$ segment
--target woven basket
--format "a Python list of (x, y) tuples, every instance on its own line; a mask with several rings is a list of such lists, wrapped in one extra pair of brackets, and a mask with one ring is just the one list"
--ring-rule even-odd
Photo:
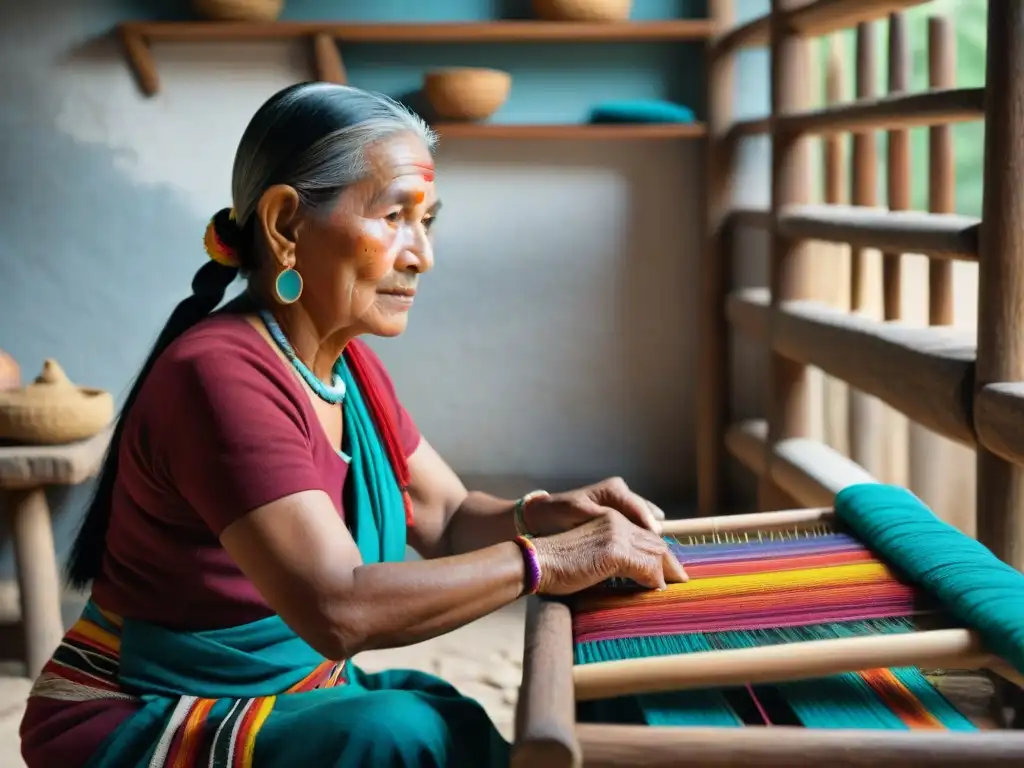
[(451, 68), (431, 71), (426, 74), (424, 82), (424, 93), (435, 116), (441, 120), (460, 121), (480, 121), (490, 117), (507, 101), (511, 88), (511, 75), (499, 70), (479, 68)]
[(551, 21), (619, 22), (629, 20), (634, 0), (533, 0), (533, 11), (538, 18)]
[(112, 395), (102, 390), (79, 387), (73, 384), (54, 360), (46, 360), (41, 374), (33, 384), (21, 389), (0, 393), (0, 440), (29, 444), (61, 444), (89, 438), (99, 433), (114, 419), (114, 405)]
[(21, 378), (20, 369), (13, 357), (1, 350), (0, 351), (0, 392), (14, 390), (20, 388), (21, 384)]
[(204, 18), (219, 21), (273, 21), (278, 19), (283, 9), (284, 0), (192, 0), (192, 6), (195, 13)]

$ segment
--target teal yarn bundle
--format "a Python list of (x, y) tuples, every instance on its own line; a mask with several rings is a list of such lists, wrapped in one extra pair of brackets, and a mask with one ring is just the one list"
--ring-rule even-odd
[(1001, 561), (987, 548), (938, 518), (915, 496), (904, 488), (878, 484), (857, 484), (837, 493), (834, 506), (837, 518), (884, 561), (900, 571), (911, 582), (938, 599), (947, 613), (978, 633), (989, 650), (1003, 658), (1018, 671), (1024, 673), (1024, 575)]

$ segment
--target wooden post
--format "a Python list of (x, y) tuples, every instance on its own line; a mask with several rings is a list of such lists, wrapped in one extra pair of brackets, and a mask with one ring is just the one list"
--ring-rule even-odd
[[(985, 111), (986, 118), (983, 208), (979, 260), (978, 335), (976, 389), (992, 383), (1024, 380), (1024, 334), (1020, 325), (1024, 314), (1024, 195), (1021, 184), (1024, 174), (1024, 82), (1019, 73), (1024, 70), (1024, 1), (1006, 0), (988, 5), (988, 18)], [(977, 523), (979, 540), (1007, 563), (1024, 570), (1024, 469), (1005, 461), (978, 444), (977, 451)]]
[[(884, 413), (879, 400), (852, 388), (849, 392), (849, 414), (848, 431), (850, 443), (850, 457), (877, 478), (884, 479), (886, 473), (881, 449), (884, 425), (883, 420)], [(852, 205), (877, 206), (877, 169), (878, 161), (876, 136), (871, 130), (854, 133), (852, 152)], [(877, 312), (881, 289), (877, 272), (871, 268), (877, 266), (877, 255), (862, 248), (851, 248), (851, 312), (870, 314)], [(865, 21), (856, 27), (856, 96), (858, 100), (874, 98), (877, 75), (875, 51), (876, 47), (875, 25)]]
[[(878, 405), (883, 420), (881, 449), (887, 474), (879, 477), (888, 482), (904, 485), (908, 482), (909, 420), (898, 411), (883, 404)], [(907, 129), (888, 131), (887, 152), (887, 205), (890, 210), (899, 211), (909, 210), (911, 206), (910, 181), (910, 135)], [(907, 20), (905, 14), (894, 13), (889, 15), (888, 62), (888, 90), (890, 95), (904, 93), (910, 89), (910, 61), (907, 37)], [(903, 253), (882, 253), (883, 319), (887, 321), (903, 320)]]
[[(932, 432), (919, 424), (913, 424), (910, 434), (910, 449), (909, 486), (945, 521), (970, 536), (976, 535), (973, 492), (970, 487), (972, 469), (963, 460), (968, 459), (968, 449)], [(934, 213), (955, 213), (955, 166), (951, 128), (947, 124), (929, 127), (928, 209)], [(953, 25), (947, 17), (929, 17), (928, 25), (929, 87), (934, 88), (955, 88), (955, 37)], [(945, 260), (928, 260), (928, 324), (934, 326), (948, 326), (954, 324), (953, 262)]]
[[(936, 213), (955, 213), (955, 163), (951, 128), (948, 124), (929, 127), (929, 211)], [(929, 17), (928, 26), (929, 88), (955, 88), (956, 51), (954, 27), (947, 17)], [(948, 260), (929, 260), (928, 272), (929, 282), (929, 324), (935, 326), (953, 325), (954, 316), (953, 262)]]
[[(848, 411), (848, 385), (835, 377), (826, 377), (823, 388), (824, 410), (824, 442), (844, 455), (849, 451), (847, 415)], [(824, 203), (832, 205), (845, 204), (849, 198), (846, 159), (844, 151), (845, 134), (833, 133), (823, 137)], [(850, 269), (849, 246), (842, 244), (828, 244), (827, 272), (831, 275), (828, 303), (843, 311), (849, 311), (850, 287), (849, 279)], [(828, 54), (825, 77), (825, 102), (829, 106), (843, 103), (846, 99), (843, 37), (839, 33), (828, 37)]]
[(24, 635), (24, 650), (28, 678), (35, 679), (61, 642), (64, 632), (61, 613), (61, 591), (59, 571), (56, 559), (50, 512), (44, 488), (40, 486), (8, 493), (12, 513), (12, 530)]
[[(734, 149), (725, 138), (731, 120), (735, 56), (732, 52), (718, 53), (711, 47), (708, 57), (707, 125), (708, 131), (705, 212), (706, 239), (700, 281), (700, 321), (697, 394), (697, 470), (698, 512), (702, 515), (719, 514), (722, 505), (726, 462), (725, 433), (729, 423), (729, 404), (731, 393), (729, 327), (725, 314), (726, 299), (731, 286), (731, 238), (726, 221), (731, 199), (733, 177)], [(709, 12), (718, 32), (726, 31), (733, 23), (733, 0), (709, 0)]]
[[(824, 181), (824, 200), (826, 204), (837, 205), (845, 203), (848, 194), (845, 188), (845, 177), (843, 145), (843, 134), (833, 133), (823, 137)], [(834, 106), (843, 102), (845, 98), (842, 37), (837, 34), (828, 38), (828, 55), (825, 76), (825, 100), (827, 105)]]
[[(910, 209), (910, 159), (909, 130), (902, 129), (888, 131), (887, 160), (887, 188), (888, 206), (890, 210), (904, 211)], [(888, 88), (890, 95), (906, 92), (909, 88), (910, 70), (906, 15), (893, 13), (889, 18), (888, 68)], [(883, 258), (883, 316), (886, 321), (902, 319), (902, 253), (884, 253)]]
[(580, 768), (582, 761), (580, 747), (576, 738), (575, 703), (573, 684), (572, 618), (569, 605), (532, 595), (527, 602), (522, 682), (515, 715), (515, 740), (510, 761), (510, 768)]
[[(781, 302), (808, 297), (812, 288), (806, 245), (782, 236), (778, 226), (778, 212), (783, 205), (807, 203), (810, 197), (810, 146), (807, 137), (780, 132), (777, 122), (773, 120), (771, 138), (771, 190), (770, 283), (772, 307), (776, 308)], [(759, 505), (762, 510), (778, 509), (790, 505), (792, 501), (770, 479), (775, 442), (792, 437), (806, 436), (809, 416), (807, 391), (808, 371), (804, 364), (791, 361), (772, 351), (769, 356), (768, 413), (769, 432), (767, 441), (766, 472), (759, 490)], [(771, 112), (776, 116), (805, 108), (809, 92), (805, 78), (809, 67), (809, 43), (787, 30), (782, 15), (802, 0), (772, 0), (770, 37), (771, 49)]]

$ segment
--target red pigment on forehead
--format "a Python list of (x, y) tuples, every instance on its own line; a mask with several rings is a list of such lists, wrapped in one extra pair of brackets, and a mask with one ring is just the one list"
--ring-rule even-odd
[(425, 164), (419, 163), (414, 166), (419, 169), (425, 181), (432, 182), (435, 177), (435, 167), (431, 164)]

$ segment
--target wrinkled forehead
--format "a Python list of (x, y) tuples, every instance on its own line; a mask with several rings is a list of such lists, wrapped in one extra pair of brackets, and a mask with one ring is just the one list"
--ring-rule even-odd
[(387, 185), (403, 177), (418, 177), (428, 182), (434, 181), (434, 162), (431, 152), (423, 140), (413, 132), (399, 134), (376, 142), (367, 147), (365, 157), (370, 175), (378, 184)]

